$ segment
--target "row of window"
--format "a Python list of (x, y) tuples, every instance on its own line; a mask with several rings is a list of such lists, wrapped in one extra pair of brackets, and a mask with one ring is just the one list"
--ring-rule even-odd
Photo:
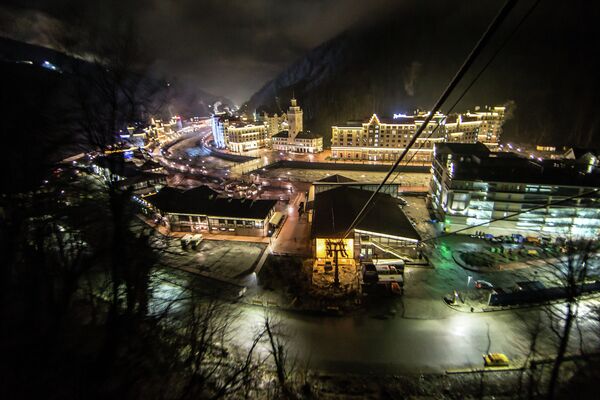
[(240, 227), (251, 228), (262, 228), (264, 225), (264, 221), (258, 220), (245, 220), (227, 219), (209, 218), (206, 216), (198, 216), (180, 215), (178, 216), (173, 216), (171, 217), (174, 223), (175, 222), (193, 224), (206, 224), (210, 222), (210, 225), (214, 227), (235, 227), (242, 228)]

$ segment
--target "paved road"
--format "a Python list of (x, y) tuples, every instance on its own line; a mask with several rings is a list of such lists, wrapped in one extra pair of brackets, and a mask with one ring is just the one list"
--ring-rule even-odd
[[(283, 320), (289, 335), (290, 349), (304, 359), (308, 358), (312, 367), (321, 370), (333, 372), (372, 373), (383, 373), (441, 371), (451, 368), (482, 366), (482, 353), (498, 351), (506, 353), (513, 360), (522, 359), (526, 356), (529, 343), (523, 323), (515, 313), (507, 312), (485, 314), (473, 314), (455, 313), (444, 319), (426, 320), (404, 319), (399, 316), (386, 320), (375, 319), (371, 316), (349, 317), (332, 317), (308, 316), (289, 313), (274, 313)], [(263, 309), (248, 306), (243, 308), (243, 319), (237, 332), (245, 332), (244, 338), (248, 339), (261, 323), (264, 313)], [(540, 348), (550, 351), (549, 343), (544, 343)], [(524, 313), (532, 317), (537, 311), (531, 310)], [(544, 337), (551, 338), (547, 332)]]
[[(526, 320), (530, 320), (539, 312), (535, 310), (519, 312), (499, 312), (487, 314), (460, 313), (449, 309), (441, 302), (441, 296), (454, 288), (464, 288), (467, 284), (468, 273), (457, 267), (452, 260), (450, 248), (451, 238), (439, 242), (433, 256), (437, 269), (408, 271), (406, 298), (406, 310), (404, 314), (400, 303), (373, 308), (361, 315), (340, 317), (315, 316), (271, 310), (274, 316), (281, 319), (286, 327), (290, 349), (304, 359), (309, 359), (313, 368), (338, 372), (376, 372), (425, 371), (481, 365), (481, 354), (489, 350), (503, 352), (513, 359), (525, 356), (529, 343), (520, 314), (524, 315)], [(247, 345), (262, 322), (265, 311), (262, 307), (238, 305), (242, 317), (231, 327), (232, 337), (242, 345)], [(290, 178), (309, 181), (315, 179), (306, 171), (286, 171), (295, 174)], [(165, 297), (172, 297), (178, 295), (177, 287), (160, 286), (159, 290)], [(596, 326), (588, 320), (583, 327), (589, 330)], [(550, 338), (551, 334), (546, 331), (543, 337)], [(546, 343), (541, 346), (547, 351), (549, 347)], [(392, 309), (396, 310), (395, 316), (388, 312)]]

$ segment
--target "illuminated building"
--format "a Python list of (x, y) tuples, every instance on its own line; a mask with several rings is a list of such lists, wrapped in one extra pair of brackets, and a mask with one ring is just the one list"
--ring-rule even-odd
[[(339, 187), (347, 187), (374, 192), (379, 185), (378, 183), (368, 182), (359, 182), (341, 175), (335, 174), (326, 177), (312, 183), (311, 187), (309, 189), (307, 201), (309, 206), (314, 201), (316, 194)], [(395, 198), (399, 197), (400, 183), (386, 183), (381, 188), (380, 193), (387, 194)]]
[(250, 150), (254, 150), (268, 146), (270, 143), (270, 138), (268, 134), (267, 124), (243, 124), (231, 124), (225, 128), (225, 135), (227, 146), (227, 148), (233, 152), (242, 153)]
[(146, 133), (148, 139), (152, 139), (161, 142), (168, 140), (172, 134), (176, 133), (183, 128), (181, 118), (178, 116), (176, 116), (171, 118), (168, 122), (157, 118), (151, 118), (151, 124), (145, 129)]
[[(381, 118), (374, 114), (368, 121), (358, 122), (350, 122), (344, 125), (332, 126), (332, 157), (335, 159), (365, 161), (394, 162), (404, 150), (416, 132), (424, 122), (429, 113), (417, 112), (413, 115), (396, 114), (393, 118)], [(454, 114), (447, 116), (440, 113), (436, 113), (407, 155), (405, 159), (417, 164), (429, 164), (432, 160), (433, 148), (436, 143), (450, 142), (471, 143), (481, 141), (493, 150), (497, 148), (505, 115), (505, 107), (493, 107), (482, 111), (468, 112), (464, 114)], [(439, 123), (438, 128), (432, 133)]]
[(322, 136), (303, 130), (303, 111), (297, 104), (296, 98), (292, 98), (290, 106), (287, 113), (287, 130), (283, 130), (272, 136), (272, 148), (277, 151), (301, 153), (317, 153), (323, 151), (323, 140)]
[(220, 149), (224, 149), (226, 146), (224, 129), (227, 119), (220, 115), (211, 115), (211, 126), (212, 130), (213, 142), (214, 146)]
[(214, 145), (218, 148), (227, 148), (233, 152), (240, 153), (265, 147), (270, 146), (270, 140), (269, 131), (267, 123), (263, 122), (250, 123), (243, 118), (231, 116), (225, 114), (221, 115), (215, 115), (211, 117), (211, 121)]
[[(434, 212), (446, 231), (450, 232), (476, 225), (483, 224), (463, 233), (481, 231), (497, 235), (507, 235), (518, 233), (525, 235), (540, 235), (554, 237), (597, 237), (600, 231), (600, 173), (597, 167), (597, 159), (592, 152), (583, 152), (582, 156), (576, 159), (546, 160), (525, 158), (509, 152), (494, 153), (480, 142), (473, 144), (444, 143), (436, 146), (430, 188), (430, 201)], [(582, 196), (559, 204), (551, 204), (574, 196)], [(542, 206), (533, 211), (512, 215), (521, 211)], [(489, 223), (492, 219), (505, 218)]]
[(253, 236), (267, 236), (269, 219), (275, 212), (276, 200), (255, 200), (219, 197), (218, 193), (206, 186), (201, 186), (193, 189), (183, 190), (167, 187), (162, 188), (158, 193), (148, 196), (143, 199), (149, 213), (172, 231), (191, 232), (208, 232), (218, 234)]
[[(409, 255), (414, 256), (416, 247), (420, 238), (417, 232), (402, 210), (397, 199), (388, 194), (378, 193), (374, 199), (374, 206), (370, 208), (352, 230), (345, 241), (348, 259), (357, 258), (366, 259), (391, 254), (396, 256)], [(349, 185), (341, 185), (322, 190), (315, 194), (312, 209), (309, 215), (311, 223), (311, 234), (313, 242), (313, 253), (318, 262), (324, 262), (331, 257), (324, 252), (327, 242), (340, 240), (356, 216), (372, 194), (372, 190), (362, 190)]]

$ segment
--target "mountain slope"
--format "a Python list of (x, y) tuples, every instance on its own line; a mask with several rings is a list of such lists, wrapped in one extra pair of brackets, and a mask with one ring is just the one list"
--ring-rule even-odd
[[(10, 63), (19, 62), (30, 62), (40, 67), (46, 60), (68, 74), (76, 70), (89, 70), (91, 65), (88, 61), (70, 56), (52, 49), (0, 37), (0, 60)], [(220, 101), (223, 106), (232, 106), (233, 102), (225, 97), (213, 95), (186, 81), (171, 79), (165, 99), (166, 107), (165, 111), (167, 115), (181, 115), (186, 117), (211, 115), (212, 109), (208, 106)], [(165, 79), (160, 76), (150, 77), (158, 82)]]
[[(385, 115), (400, 112), (410, 112), (416, 108), (429, 109), (443, 90), (497, 10), (487, 2), (462, 2), (433, 9), (417, 4), (402, 8), (388, 18), (363, 27), (355, 27), (312, 50), (253, 95), (245, 105), (248, 110), (270, 110), (285, 109), (293, 91), (304, 109), (306, 125), (329, 138), (331, 125), (366, 116), (373, 112)], [(472, 109), (477, 105), (512, 104), (513, 117), (505, 126), (505, 140), (598, 146), (596, 135), (600, 122), (598, 114), (600, 79), (596, 72), (600, 66), (598, 58), (591, 55), (596, 49), (595, 39), (600, 30), (593, 20), (599, 8), (596, 4), (577, 2), (566, 4), (542, 2), (457, 107), (457, 112)], [(469, 82), (482, 67), (525, 11), (525, 6), (515, 8), (499, 37), (494, 39), (464, 81)], [(463, 91), (461, 86), (454, 93)]]

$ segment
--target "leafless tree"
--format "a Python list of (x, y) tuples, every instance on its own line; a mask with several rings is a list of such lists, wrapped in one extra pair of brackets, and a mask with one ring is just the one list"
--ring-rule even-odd
[(523, 368), (519, 373), (517, 390), (517, 394), (520, 399), (525, 398), (532, 399), (539, 395), (540, 371), (536, 363), (536, 359), (539, 354), (538, 347), (540, 338), (544, 332), (544, 328), (542, 316), (538, 310), (527, 310), (522, 312), (516, 313), (526, 333), (526, 338), (528, 342), (528, 350), (527, 355), (523, 363)]
[(295, 398), (294, 391), (289, 378), (293, 375), (296, 368), (297, 361), (297, 357), (290, 352), (290, 346), (287, 340), (288, 334), (283, 323), (267, 313), (264, 318), (264, 331), (265, 337), (271, 358), (275, 366), (275, 370), (280, 391), (284, 398)]
[(546, 260), (543, 267), (543, 271), (550, 281), (552, 285), (562, 291), (564, 302), (548, 305), (543, 308), (549, 320), (549, 326), (557, 341), (556, 352), (550, 375), (547, 394), (549, 399), (555, 399), (560, 382), (561, 367), (564, 361), (572, 335), (574, 326), (576, 326), (579, 315), (580, 300), (584, 286), (590, 275), (589, 262), (597, 250), (596, 242), (589, 240), (570, 240), (566, 242), (564, 255), (552, 260)]
[(233, 310), (230, 305), (211, 298), (199, 298), (194, 294), (190, 299), (190, 309), (176, 325), (177, 345), (180, 351), (183, 368), (183, 382), (176, 398), (181, 400), (198, 398), (217, 399), (224, 398), (249, 389), (263, 361), (255, 352), (263, 336), (262, 330), (253, 334), (249, 332), (250, 344), (247, 349), (242, 350), (231, 342), (231, 338), (238, 313)]

